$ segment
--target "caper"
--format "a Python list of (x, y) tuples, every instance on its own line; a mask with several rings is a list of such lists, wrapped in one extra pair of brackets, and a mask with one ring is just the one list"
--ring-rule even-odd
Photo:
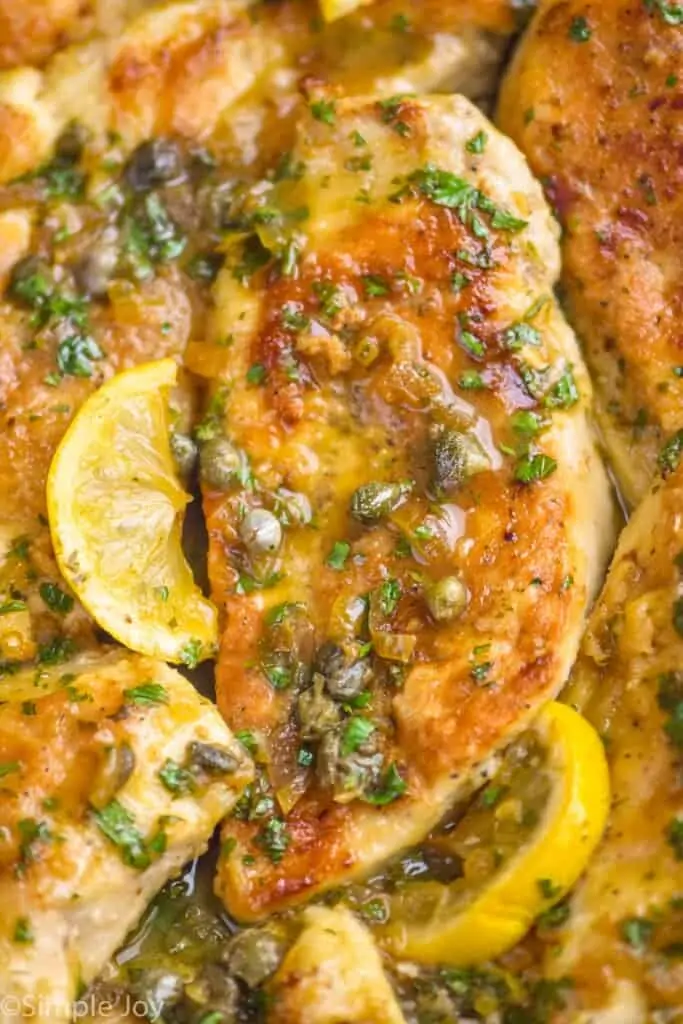
[(319, 739), (327, 732), (332, 729), (339, 723), (341, 716), (340, 708), (331, 698), (324, 693), (324, 681), (322, 676), (315, 674), (312, 686), (300, 694), (297, 703), (297, 713), (299, 721), (301, 738), (305, 740)]
[(305, 494), (281, 488), (277, 493), (277, 499), (276, 512), (282, 524), (286, 526), (303, 526), (309, 524), (312, 519), (312, 510), (310, 502)]
[(239, 451), (230, 441), (223, 437), (215, 437), (203, 444), (200, 450), (200, 478), (202, 483), (218, 490), (228, 490), (238, 477), (243, 465), (243, 461)]
[(241, 523), (239, 529), (240, 537), (252, 556), (256, 557), (276, 552), (280, 545), (282, 540), (282, 528), (276, 516), (268, 510), (256, 507), (247, 513)]
[(468, 602), (468, 593), (467, 588), (461, 579), (456, 576), (447, 576), (430, 586), (426, 592), (426, 599), (429, 610), (433, 618), (438, 622), (445, 622), (452, 621), (460, 617), (466, 609)]
[(13, 298), (21, 300), (33, 309), (41, 309), (54, 291), (54, 281), (51, 267), (47, 262), (35, 256), (28, 256), (15, 264), (12, 270), (9, 287), (9, 293)]
[(236, 1019), (240, 997), (238, 985), (225, 968), (217, 964), (206, 964), (198, 978), (186, 984), (185, 995), (188, 1002), (201, 1009), (202, 1013), (196, 1018), (198, 1023), (205, 1020), (214, 1019), (214, 1015), (220, 1019), (220, 1024), (232, 1024)]
[(128, 743), (124, 742), (106, 749), (99, 771), (95, 775), (89, 798), (90, 803), (97, 808), (102, 808), (108, 804), (125, 784), (133, 773), (136, 763), (135, 753)]
[(455, 490), (469, 477), (483, 471), (490, 469), (490, 460), (475, 435), (445, 428), (436, 435), (433, 447), (434, 485), (440, 490), (448, 492)]
[(156, 1016), (161, 1017), (165, 1011), (178, 1004), (184, 995), (184, 982), (180, 975), (164, 969), (146, 969), (144, 970), (136, 971), (130, 987), (133, 995), (154, 1009)]
[(76, 121), (71, 121), (63, 131), (56, 142), (55, 155), (60, 162), (73, 165), (79, 161), (90, 136), (88, 129), (82, 124)]
[(211, 774), (226, 774), (234, 772), (239, 766), (238, 760), (228, 751), (222, 747), (197, 741), (193, 741), (188, 745), (187, 752), (188, 763), (190, 767), (200, 769)]
[(284, 953), (283, 944), (277, 936), (265, 929), (250, 929), (238, 934), (231, 942), (228, 953), (228, 962), (231, 971), (251, 988), (257, 987), (278, 969)]
[(156, 138), (143, 143), (136, 148), (128, 160), (124, 174), (125, 183), (135, 192), (146, 192), (160, 185), (178, 182), (182, 177), (183, 172), (181, 156), (177, 144), (170, 139)]
[(170, 434), (170, 445), (171, 451), (178, 474), (184, 478), (188, 478), (191, 474), (195, 466), (198, 456), (198, 448), (193, 438), (188, 435), (175, 431)]
[(397, 507), (411, 490), (411, 485), (407, 483), (394, 483), (372, 482), (360, 487), (355, 491), (351, 499), (350, 513), (358, 520), (364, 523), (372, 523), (387, 515)]
[(74, 268), (74, 277), (80, 289), (89, 295), (95, 297), (102, 297), (106, 295), (110, 281), (116, 270), (119, 257), (119, 250), (113, 238), (101, 237), (89, 250)]
[(379, 780), (383, 761), (382, 754), (374, 750), (374, 741), (369, 741), (360, 749), (347, 754), (342, 754), (342, 741), (339, 728), (325, 734), (318, 747), (316, 759), (316, 772), (320, 785), (325, 788), (333, 790), (335, 802), (347, 803), (361, 796), (376, 785)]
[(348, 700), (356, 696), (368, 687), (373, 677), (372, 665), (368, 658), (358, 658), (353, 644), (345, 647), (327, 641), (319, 650), (316, 657), (316, 670), (324, 677), (326, 690), (336, 700)]

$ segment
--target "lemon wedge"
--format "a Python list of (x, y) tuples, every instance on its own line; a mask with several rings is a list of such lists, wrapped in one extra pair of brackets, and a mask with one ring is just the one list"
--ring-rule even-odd
[(476, 964), (500, 955), (518, 942), (541, 914), (549, 912), (548, 920), (557, 923), (563, 919), (559, 902), (581, 875), (604, 830), (610, 799), (608, 765), (600, 738), (584, 718), (567, 705), (552, 702), (543, 709), (526, 734), (517, 741), (502, 768), (455, 827), (435, 838), (436, 848), (464, 865), (464, 875), (451, 881), (409, 881), (399, 884), (389, 898), (388, 923), (378, 929), (378, 941), (395, 956), (427, 963), (446, 963), (459, 966)]
[(176, 363), (170, 359), (139, 365), (109, 380), (85, 402), (67, 431), (52, 460), (47, 483), (47, 505), (53, 545), (62, 574), (99, 625), (130, 650), (192, 667), (214, 652), (217, 638), (216, 608), (204, 598), (182, 553), (181, 538), (184, 512), (189, 500), (176, 475), (169, 443), (168, 393), (176, 380)]

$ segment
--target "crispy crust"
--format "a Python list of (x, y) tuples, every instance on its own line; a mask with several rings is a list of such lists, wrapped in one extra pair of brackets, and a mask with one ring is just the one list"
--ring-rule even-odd
[[(675, 708), (662, 706), (662, 694), (680, 672), (683, 641), (674, 624), (674, 610), (681, 591), (680, 553), (683, 546), (683, 472), (681, 468), (664, 483), (659, 478), (623, 532), (603, 591), (590, 619), (566, 699), (576, 704), (605, 738), (612, 784), (612, 812), (607, 832), (572, 899), (570, 920), (547, 955), (546, 966), (551, 977), (570, 975), (574, 982), (574, 1020), (618, 1020), (634, 1024), (648, 1019), (648, 1007), (679, 1008), (683, 999), (683, 968), (661, 952), (680, 936), (681, 914), (676, 902), (683, 890), (683, 865), (668, 837), (671, 824), (680, 813), (680, 751), (670, 727)], [(626, 924), (633, 920), (653, 922), (643, 947), (629, 937)]]
[[(508, 73), (501, 94), (497, 123), (517, 142), (542, 182), (563, 226), (563, 293), (594, 377), (600, 425), (618, 479), (628, 503), (635, 504), (647, 491), (659, 448), (683, 420), (683, 382), (680, 376), (682, 295), (680, 251), (683, 244), (680, 133), (683, 122), (683, 95), (679, 78), (683, 49), (680, 27), (666, 24), (656, 5), (624, 0), (604, 4), (565, 0), (543, 3)], [(579, 32), (584, 18), (590, 37), (582, 42), (571, 35)]]
[[(226, 616), (216, 685), (219, 705), (233, 729), (256, 731), (275, 763), (297, 742), (294, 696), (272, 688), (259, 665), (266, 610), (283, 602), (302, 602), (315, 626), (316, 645), (334, 634), (338, 602), (376, 589), (386, 577), (397, 577), (408, 595), (391, 630), (417, 632), (416, 660), (401, 690), (376, 697), (390, 737), (388, 758), (403, 766), (409, 781), (408, 796), (380, 810), (360, 801), (336, 803), (314, 786), (296, 801), (287, 819), (290, 847), (275, 865), (259, 850), (258, 823), (231, 821), (225, 835), (239, 841), (233, 854), (222, 862), (217, 886), (232, 913), (243, 919), (258, 918), (365, 871), (426, 834), (451, 802), (473, 784), (475, 769), (525, 724), (540, 704), (558, 691), (571, 665), (587, 602), (596, 587), (611, 534), (606, 482), (584, 416), (590, 392), (571, 334), (549, 295), (558, 262), (551, 219), (519, 155), (465, 99), (403, 100), (398, 116), (409, 129), (397, 134), (379, 104), (365, 100), (338, 103), (334, 127), (304, 120), (295, 156), (305, 169), (295, 195), (310, 208), (312, 224), (296, 278), (257, 275), (251, 289), (237, 284), (230, 268), (219, 279), (214, 338), (234, 332), (226, 356), (213, 344), (192, 346), (189, 365), (227, 387), (223, 429), (249, 456), (257, 480), (272, 492), (281, 486), (306, 493), (314, 509), (316, 528), (287, 531), (278, 571), (284, 575), (274, 588), (241, 595), (239, 520), (252, 500), (247, 492), (225, 496), (205, 491), (213, 595)], [(346, 510), (353, 490), (370, 479), (424, 479), (426, 436), (433, 411), (404, 380), (415, 364), (440, 377), (474, 415), (480, 437), (495, 447), (509, 436), (509, 416), (515, 409), (535, 407), (519, 378), (520, 359), (500, 347), (500, 332), (543, 295), (548, 297), (539, 320), (542, 348), (530, 355), (535, 365), (572, 363), (583, 398), (569, 410), (555, 413), (541, 444), (559, 462), (556, 474), (529, 488), (513, 481), (514, 467), (491, 449), (492, 467), (451, 499), (457, 542), (427, 542), (417, 564), (394, 553), (399, 531), (410, 537), (430, 507), (417, 496), (388, 520), (367, 531), (354, 528)], [(495, 233), (493, 270), (466, 269), (471, 283), (456, 297), (451, 282), (459, 251), (476, 243), (455, 212), (415, 197), (396, 204), (385, 200), (406, 174), (427, 163), (466, 177), (507, 209), (523, 212), (530, 226), (517, 236)], [(314, 285), (321, 280), (349, 290), (354, 297), (349, 322), (371, 334), (390, 312), (398, 326), (393, 359), (380, 358), (370, 369), (331, 373), (329, 359), (300, 357), (279, 318), (286, 302), (314, 319), (320, 315)], [(468, 612), (455, 624), (437, 629), (426, 618), (414, 571), (428, 576), (462, 573), (470, 593)], [(474, 323), (487, 351), (477, 366), (453, 340), (457, 321)], [(398, 286), (382, 301), (363, 299), (363, 280), (400, 281), (407, 273), (420, 282), (416, 296)], [(374, 169), (361, 179), (346, 171), (355, 131), (368, 140)], [(340, 574), (325, 563), (335, 540), (348, 537), (356, 554)], [(484, 390), (457, 393), (460, 374), (476, 365), (488, 381)], [(464, 144), (480, 130), (489, 134), (484, 156), (470, 157)], [(472, 670), (483, 649), (492, 667), (484, 686)], [(266, 384), (253, 388), (245, 375), (254, 363), (264, 368)], [(360, 183), (369, 190), (370, 205), (352, 203)]]

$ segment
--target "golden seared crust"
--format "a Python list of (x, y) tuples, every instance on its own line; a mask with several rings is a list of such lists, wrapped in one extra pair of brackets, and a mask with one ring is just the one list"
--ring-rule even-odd
[(100, 139), (110, 130), (120, 134), (129, 147), (155, 134), (173, 133), (211, 144), (237, 164), (265, 166), (291, 144), (292, 114), (310, 92), (325, 86), (347, 93), (374, 92), (385, 94), (455, 89), (476, 97), (491, 95), (505, 41), (515, 26), (507, 0), (491, 0), (480, 10), (469, 2), (424, 5), (418, 0), (385, 0), (324, 28), (319, 25), (314, 0), (289, 0), (283, 3), (262, 5), (243, 0), (188, 0), (153, 6), (130, 18), (120, 33), (98, 13), (101, 33), (85, 44), (59, 53), (41, 73), (20, 68), (0, 78), (0, 180), (7, 180), (30, 169), (46, 157), (59, 131), (74, 117), (84, 121)]
[(56, 51), (91, 34), (108, 35), (116, 33), (138, 12), (151, 4), (154, 0), (24, 0), (20, 3), (15, 0), (0, 0), (0, 70), (29, 64), (38, 65), (43, 63)]
[(573, 979), (574, 1021), (617, 1021), (632, 1024), (649, 1021), (652, 1008), (679, 1009), (683, 1001), (683, 967), (671, 954), (683, 937), (683, 823), (680, 782), (683, 725), (683, 678), (680, 671), (683, 648), (683, 607), (681, 600), (683, 533), (683, 470), (679, 469), (664, 483), (658, 480), (623, 532), (604, 590), (590, 619), (566, 699), (575, 702), (605, 738), (614, 799), (607, 832), (572, 899), (570, 919), (546, 958), (547, 969), (554, 977), (569, 975)]
[[(230, 246), (217, 286), (209, 342), (189, 345), (188, 366), (214, 382), (212, 400), (199, 433), (206, 443), (204, 473), (213, 596), (226, 615), (216, 685), (220, 709), (267, 766), (257, 792), (224, 828), (230, 852), (221, 862), (218, 889), (237, 918), (256, 918), (365, 871), (426, 834), (454, 798), (471, 786), (474, 769), (527, 722), (538, 705), (557, 691), (571, 665), (586, 604), (596, 585), (611, 536), (607, 486), (584, 416), (590, 390), (574, 341), (551, 296), (558, 261), (552, 220), (520, 156), (464, 98), (446, 97), (385, 103), (366, 99), (315, 109), (302, 123), (289, 180), (257, 187), (243, 202), (243, 234)], [(329, 699), (334, 677), (327, 641), (355, 650), (354, 671), (366, 680), (360, 705)], [(249, 538), (251, 515), (261, 507), (281, 518), (283, 539), (278, 553), (266, 558)], [(356, 489), (379, 482), (399, 487), (398, 499), (374, 519), (366, 517)], [(463, 591), (461, 616), (429, 604), (435, 583)], [(342, 751), (355, 750), (348, 728), (372, 733), (364, 767), (349, 768)], [(221, 480), (213, 456), (223, 433), (242, 454)], [(448, 477), (446, 448), (471, 445), (461, 476)], [(292, 493), (309, 517), (292, 512)], [(329, 760), (337, 737), (342, 759)], [(348, 726), (359, 710), (366, 724)]]
[[(0, 770), (2, 790), (0, 825), (4, 839), (0, 856), (0, 899), (3, 910), (0, 931), (0, 988), (5, 996), (24, 1002), (26, 1015), (39, 1020), (70, 1019), (70, 1005), (82, 983), (92, 982), (160, 886), (194, 856), (203, 852), (218, 821), (232, 806), (252, 774), (250, 762), (217, 713), (179, 674), (153, 659), (115, 652), (25, 671), (0, 684)], [(45, 1002), (30, 1013), (31, 1001), (41, 995)], [(206, 751), (213, 752), (213, 769), (207, 769)], [(12, 1009), (0, 1011), (3, 1020), (12, 1020)]]
[(0, 69), (25, 64), (41, 63), (69, 39), (81, 34), (82, 26), (90, 22), (92, 15), (92, 3), (87, 0), (25, 0), (19, 4), (14, 0), (0, 0)]
[(543, 182), (563, 226), (563, 293), (595, 380), (600, 423), (619, 483), (628, 502), (636, 503), (647, 490), (659, 448), (683, 420), (683, 379), (681, 375), (681, 206), (680, 137), (683, 120), (683, 32), (666, 13), (672, 5), (626, 0), (592, 4), (582, 0), (545, 0), (535, 18), (503, 84), (497, 122), (522, 147), (534, 172)]

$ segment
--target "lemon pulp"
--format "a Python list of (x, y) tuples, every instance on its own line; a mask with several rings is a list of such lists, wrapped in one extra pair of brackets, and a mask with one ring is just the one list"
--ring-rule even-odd
[(501, 769), (458, 822), (431, 839), (429, 846), (440, 862), (438, 873), (445, 879), (451, 864), (452, 880), (434, 880), (434, 872), (427, 871), (424, 859), (413, 862), (407, 874), (393, 886), (386, 902), (384, 921), (377, 926), (378, 941), (395, 956), (425, 963), (447, 963), (459, 966), (475, 964), (496, 957), (518, 943), (539, 916), (557, 904), (578, 880), (605, 828), (609, 806), (609, 774), (602, 743), (590, 724), (567, 705), (552, 703), (545, 707), (527, 733), (512, 747)]

